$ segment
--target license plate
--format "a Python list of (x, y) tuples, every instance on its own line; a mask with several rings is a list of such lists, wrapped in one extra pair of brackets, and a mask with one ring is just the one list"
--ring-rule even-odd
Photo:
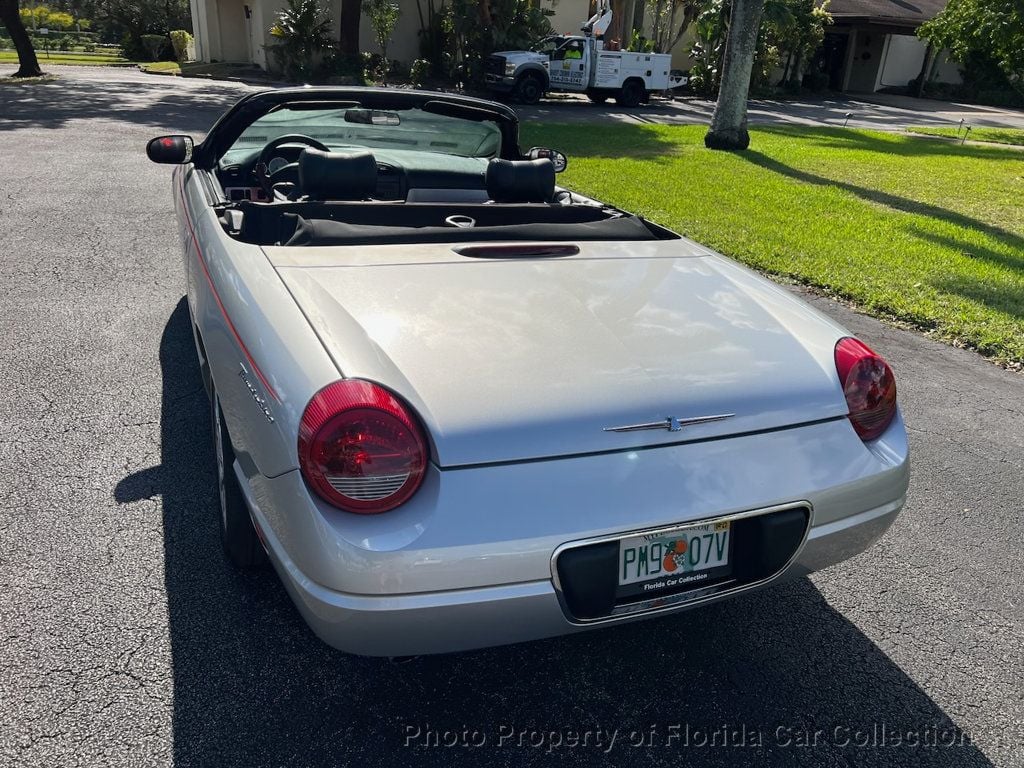
[(731, 531), (729, 522), (717, 522), (674, 529), (657, 533), (640, 535), (621, 539), (619, 545), (618, 572), (618, 597), (624, 597), (697, 588), (728, 575), (731, 570), (729, 559), (731, 544)]

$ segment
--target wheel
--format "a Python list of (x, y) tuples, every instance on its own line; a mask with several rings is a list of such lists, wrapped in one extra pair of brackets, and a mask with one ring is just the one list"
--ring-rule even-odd
[(619, 105), (625, 107), (636, 107), (643, 101), (646, 95), (646, 90), (641, 81), (635, 80), (628, 80), (622, 87), (616, 100)]
[(516, 87), (516, 94), (518, 98), (522, 103), (531, 105), (538, 103), (544, 94), (544, 85), (539, 76), (528, 73), (523, 75), (518, 79)]
[(220, 513), (220, 530), (223, 547), (230, 562), (237, 567), (245, 569), (260, 567), (267, 563), (267, 556), (251, 518), (250, 513), (233, 468), (235, 458), (216, 391), (212, 398), (212, 418)]
[(588, 92), (587, 95), (590, 101), (596, 104), (603, 104), (607, 101), (609, 97), (607, 93), (593, 92)]

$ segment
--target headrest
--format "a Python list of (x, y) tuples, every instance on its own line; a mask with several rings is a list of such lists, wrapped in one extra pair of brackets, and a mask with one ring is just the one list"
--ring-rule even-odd
[(555, 182), (555, 169), (550, 159), (514, 161), (493, 158), (486, 168), (486, 187), (489, 198), (495, 202), (506, 203), (550, 202), (554, 194)]
[(378, 169), (373, 153), (363, 150), (340, 152), (325, 152), (311, 148), (303, 149), (298, 159), (298, 179), (301, 192), (314, 200), (364, 200), (372, 197), (377, 187)]

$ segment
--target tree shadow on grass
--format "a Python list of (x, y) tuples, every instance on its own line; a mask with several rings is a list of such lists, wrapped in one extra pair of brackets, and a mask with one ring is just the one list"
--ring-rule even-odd
[(836, 127), (756, 125), (751, 130), (785, 138), (797, 138), (819, 147), (847, 150), (861, 150), (908, 157), (939, 156), (952, 158), (964, 158), (1024, 161), (1024, 151), (996, 146), (965, 145), (897, 133), (884, 133), (863, 129), (847, 129)]
[[(905, 229), (916, 237), (945, 248), (960, 253), (967, 258), (978, 259), (1014, 272), (1024, 280), (1024, 252), (1011, 241), (1009, 242), (995, 235), (983, 233), (990, 242), (996, 245), (1007, 245), (1005, 251), (929, 231), (914, 225), (909, 225)], [(1024, 303), (1024, 295), (1020, 295), (1017, 302)]]
[[(243, 576), (227, 567), (219, 545), (208, 405), (197, 368), (186, 303), (182, 301), (169, 319), (159, 343), (163, 385), (161, 465), (126, 477), (114, 491), (119, 502), (162, 494), (166, 586), (173, 675), (173, 749), (175, 766), (380, 766), (451, 765), (454, 752), (478, 765), (547, 765), (554, 734), (591, 731), (589, 745), (559, 749), (577, 765), (611, 759), (615, 764), (738, 766), (751, 764), (888, 766), (905, 763), (930, 768), (989, 768), (990, 762), (916, 683), (804, 580), (675, 617), (518, 646), (415, 660), (406, 664), (346, 656), (321, 644), (302, 622), (272, 571)], [(882, 726), (890, 733), (937, 734), (954, 747), (895, 747), (876, 744)], [(442, 731), (462, 733), (477, 747), (425, 747), (451, 739)], [(617, 731), (617, 742), (604, 754), (611, 731)], [(606, 734), (601, 747), (595, 746), (597, 728)]]
[[(961, 275), (943, 277), (932, 281), (932, 285), (940, 291), (972, 300), (998, 312), (1004, 313), (1020, 320), (1024, 320), (1024, 280), (1015, 286), (979, 279), (974, 279)], [(983, 344), (978, 344), (979, 351), (985, 354), (1006, 354), (1006, 347), (1001, 345), (996, 349), (986, 349)]]
[(755, 150), (734, 153), (739, 158), (778, 174), (808, 184), (825, 187), (835, 187), (867, 201), (906, 213), (924, 216), (978, 232), (1018, 251), (1024, 250), (1024, 237), (1012, 232), (971, 217), (930, 204), (881, 191), (799, 170)]

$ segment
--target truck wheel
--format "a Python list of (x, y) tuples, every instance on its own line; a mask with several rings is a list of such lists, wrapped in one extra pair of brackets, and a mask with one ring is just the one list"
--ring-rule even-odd
[(539, 102), (544, 93), (544, 86), (540, 78), (536, 75), (528, 73), (518, 77), (516, 88), (516, 94), (519, 100), (525, 104), (535, 104)]
[(607, 101), (609, 97), (607, 93), (593, 92), (588, 92), (587, 95), (590, 101), (596, 104), (603, 104)]
[(238, 568), (251, 569), (260, 567), (268, 562), (267, 555), (257, 534), (246, 502), (233, 469), (235, 457), (220, 406), (219, 398), (214, 390), (212, 400), (212, 415), (220, 511), (220, 529), (223, 547), (229, 561)]
[(637, 80), (628, 80), (622, 87), (615, 101), (621, 106), (630, 108), (638, 106), (644, 99), (646, 95), (646, 90), (641, 81)]

